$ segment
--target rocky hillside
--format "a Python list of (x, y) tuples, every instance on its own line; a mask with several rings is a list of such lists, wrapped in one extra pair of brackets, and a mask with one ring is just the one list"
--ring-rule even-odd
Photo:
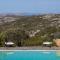
[[(60, 28), (60, 14), (45, 14), (43, 15), (28, 16), (17, 16), (19, 15), (15, 16), (17, 15), (13, 16), (15, 15), (10, 16), (12, 15), (0, 16), (0, 27), (1, 25), (0, 29), (2, 29), (2, 30), (5, 29), (17, 28), (23, 30), (31, 31), (32, 30), (37, 30), (37, 29), (41, 31), (49, 27), (53, 27)], [(3, 27), (4, 28), (2, 28), (2, 27)]]
[(53, 39), (57, 37), (60, 38), (60, 14), (45, 14), (41, 15), (32, 15), (28, 16), (24, 15), (26, 16), (12, 15), (2, 15), (4, 16), (0, 15), (0, 46), (5, 46), (4, 42), (11, 41), (13, 41), (15, 44), (15, 46), (34, 46), (43, 45), (41, 44), (45, 41), (53, 41)]

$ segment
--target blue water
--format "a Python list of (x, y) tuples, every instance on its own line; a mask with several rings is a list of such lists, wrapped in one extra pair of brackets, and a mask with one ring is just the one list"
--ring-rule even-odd
[(0, 51), (0, 60), (60, 60), (60, 52), (58, 51)]

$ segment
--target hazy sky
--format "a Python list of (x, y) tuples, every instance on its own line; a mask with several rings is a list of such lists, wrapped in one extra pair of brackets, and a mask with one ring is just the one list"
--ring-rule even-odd
[(13, 13), (11, 12), (15, 13), (17, 12), (24, 13), (60, 13), (60, 0), (0, 0), (0, 13), (11, 13), (9, 12)]

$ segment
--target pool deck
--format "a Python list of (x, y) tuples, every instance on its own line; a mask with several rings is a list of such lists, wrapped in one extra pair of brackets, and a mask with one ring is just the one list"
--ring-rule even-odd
[(53, 47), (49, 48), (51, 47), (45, 47), (36, 46), (32, 47), (0, 47), (0, 51), (3, 50), (60, 50), (60, 47)]

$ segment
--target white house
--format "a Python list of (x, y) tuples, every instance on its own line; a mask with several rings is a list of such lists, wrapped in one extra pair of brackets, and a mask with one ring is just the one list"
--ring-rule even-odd
[(50, 42), (46, 41), (48, 42), (43, 42), (43, 46), (51, 47), (52, 43), (53, 42)]
[(5, 42), (5, 45), (8, 46), (13, 46), (15, 44), (12, 42)]

